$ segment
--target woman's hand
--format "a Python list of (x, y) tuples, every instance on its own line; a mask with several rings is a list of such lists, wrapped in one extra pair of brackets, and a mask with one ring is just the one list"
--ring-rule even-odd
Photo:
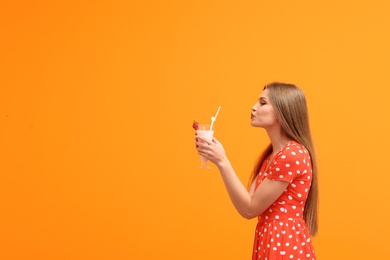
[(226, 154), (224, 149), (222, 145), (214, 136), (211, 142), (206, 140), (205, 139), (200, 137), (196, 137), (196, 148), (198, 152), (199, 155), (203, 156), (213, 163), (217, 165), (217, 166), (223, 162), (226, 158)]

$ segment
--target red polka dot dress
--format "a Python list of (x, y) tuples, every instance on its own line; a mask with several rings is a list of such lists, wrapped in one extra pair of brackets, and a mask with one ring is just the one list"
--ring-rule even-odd
[(256, 189), (265, 178), (276, 180), (289, 182), (288, 187), (276, 201), (258, 217), (258, 223), (256, 228), (252, 259), (255, 260), (261, 259), (266, 260), (282, 259), (309, 260), (317, 259), (311, 241), (310, 235), (303, 217), (303, 213), (305, 204), (311, 184), (312, 170), (310, 156), (307, 150), (301, 145), (295, 141), (290, 141), (285, 147), (276, 154), (266, 170), (265, 168), (269, 159), (264, 160), (256, 181)]

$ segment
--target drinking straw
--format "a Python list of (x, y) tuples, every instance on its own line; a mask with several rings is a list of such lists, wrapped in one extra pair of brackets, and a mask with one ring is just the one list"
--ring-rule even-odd
[(211, 124), (210, 129), (211, 131), (214, 123), (214, 122), (216, 119), (220, 110), (221, 106), (219, 106), (215, 116), (213, 117), (211, 117), (212, 123)]

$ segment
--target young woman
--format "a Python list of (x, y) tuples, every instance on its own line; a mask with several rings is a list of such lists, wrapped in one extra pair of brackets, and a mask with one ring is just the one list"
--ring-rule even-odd
[(252, 107), (251, 120), (251, 126), (265, 128), (271, 142), (262, 153), (251, 175), (248, 189), (241, 183), (227, 157), (221, 143), (214, 137), (211, 143), (197, 136), (196, 145), (199, 154), (204, 156), (217, 166), (219, 170), (232, 203), (240, 214), (247, 219), (258, 217), (258, 223), (256, 228), (252, 259), (317, 259), (311, 241), (311, 236), (315, 236), (317, 232), (317, 210), (318, 190), (316, 160), (310, 132), (306, 100), (302, 91), (296, 85), (275, 82), (265, 86), (256, 104)]

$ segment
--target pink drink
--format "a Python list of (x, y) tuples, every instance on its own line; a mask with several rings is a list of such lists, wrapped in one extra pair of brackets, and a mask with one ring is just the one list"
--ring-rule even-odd
[[(210, 125), (204, 124), (199, 124), (199, 127), (197, 131), (197, 136), (205, 139), (210, 142), (212, 141), (214, 131), (212, 130), (210, 130)], [(209, 168), (209, 165), (208, 167), (207, 162), (208, 160), (202, 156), (201, 157), (201, 168)]]

